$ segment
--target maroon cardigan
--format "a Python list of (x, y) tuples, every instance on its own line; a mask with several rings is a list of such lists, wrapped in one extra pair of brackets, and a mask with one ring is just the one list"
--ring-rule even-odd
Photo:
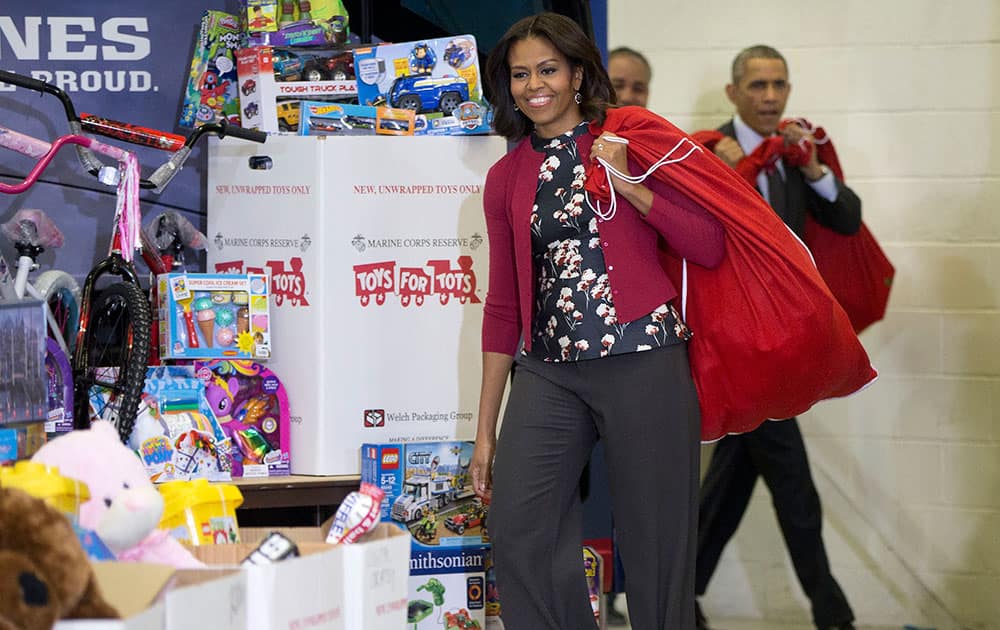
[[(678, 292), (658, 262), (657, 243), (661, 236), (673, 251), (690, 262), (711, 268), (719, 264), (725, 252), (724, 229), (719, 221), (700, 206), (672, 187), (649, 177), (644, 183), (654, 194), (654, 202), (646, 218), (621, 196), (617, 196), (617, 213), (611, 221), (598, 220), (602, 247), (618, 318), (623, 322), (636, 320), (676, 297)], [(533, 149), (529, 138), (525, 138), (517, 147), (493, 165), (487, 175), (484, 193), (484, 205), (490, 248), (489, 287), (485, 304), (482, 332), (482, 350), (514, 356), (523, 334), (526, 348), (530, 349), (530, 328), (536, 281), (532, 264), (530, 218), (537, 188), (538, 175), (545, 155)], [(577, 139), (579, 151), (585, 162), (595, 137), (588, 132)], [(636, 175), (635, 165), (630, 161), (630, 170)]]

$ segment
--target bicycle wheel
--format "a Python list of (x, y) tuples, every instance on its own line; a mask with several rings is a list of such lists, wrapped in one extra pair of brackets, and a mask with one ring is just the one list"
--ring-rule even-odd
[(149, 351), (151, 321), (150, 306), (147, 298), (138, 285), (129, 282), (118, 282), (102, 290), (92, 300), (85, 317), (81, 317), (81, 334), (74, 357), (74, 387), (75, 427), (88, 428), (93, 419), (107, 420), (115, 424), (122, 441), (126, 443), (132, 430), (144, 387)]
[(46, 347), (45, 366), (48, 379), (48, 416), (45, 429), (47, 434), (53, 435), (69, 431), (73, 428), (72, 416), (73, 404), (73, 383), (71, 369), (68, 357), (64, 354), (56, 341), (51, 338), (46, 338)]
[(61, 334), (71, 356), (74, 350), (80, 314), (80, 288), (75, 279), (67, 273), (56, 270), (48, 270), (39, 275), (34, 284), (35, 288), (47, 302), (52, 313), (60, 329)]

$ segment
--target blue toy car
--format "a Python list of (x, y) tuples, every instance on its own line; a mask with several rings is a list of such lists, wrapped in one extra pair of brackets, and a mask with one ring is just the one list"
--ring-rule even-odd
[(463, 102), (469, 100), (469, 88), (465, 78), (450, 76), (439, 77), (419, 76), (401, 76), (394, 81), (387, 95), (387, 100), (392, 107), (398, 107), (412, 110), (418, 113), (438, 110), (448, 117)]
[(286, 50), (278, 49), (272, 50), (272, 62), (275, 78), (279, 80), (285, 80), (299, 76), (303, 70), (304, 64), (301, 58), (296, 54)]

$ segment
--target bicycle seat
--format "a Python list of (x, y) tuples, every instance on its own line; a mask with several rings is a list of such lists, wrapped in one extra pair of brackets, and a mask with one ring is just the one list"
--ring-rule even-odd
[(60, 230), (44, 211), (37, 209), (21, 209), (8, 221), (0, 226), (0, 231), (15, 244), (23, 243), (34, 247), (51, 248), (57, 248), (63, 246), (64, 238)]

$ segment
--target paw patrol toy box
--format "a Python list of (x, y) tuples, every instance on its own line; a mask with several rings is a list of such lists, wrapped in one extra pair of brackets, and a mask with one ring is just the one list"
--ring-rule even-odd
[(485, 527), (487, 509), (473, 493), (469, 471), (474, 443), (466, 441), (447, 441), (394, 444), (366, 444), (362, 446), (362, 481), (378, 486), (385, 492), (381, 512), (382, 521), (398, 521), (408, 527), (414, 541), (414, 549), (433, 547), (476, 545), (486, 543), (489, 539)]
[(354, 49), (354, 64), (357, 77), (358, 100), (361, 104), (410, 109), (423, 121), (417, 125), (417, 135), (446, 135), (489, 132), (489, 109), (483, 98), (480, 69), (475, 38), (468, 34), (422, 41)]
[(160, 357), (172, 359), (251, 359), (263, 360), (270, 357), (269, 279), (266, 274), (228, 274), (171, 273), (158, 275), (159, 323)]

